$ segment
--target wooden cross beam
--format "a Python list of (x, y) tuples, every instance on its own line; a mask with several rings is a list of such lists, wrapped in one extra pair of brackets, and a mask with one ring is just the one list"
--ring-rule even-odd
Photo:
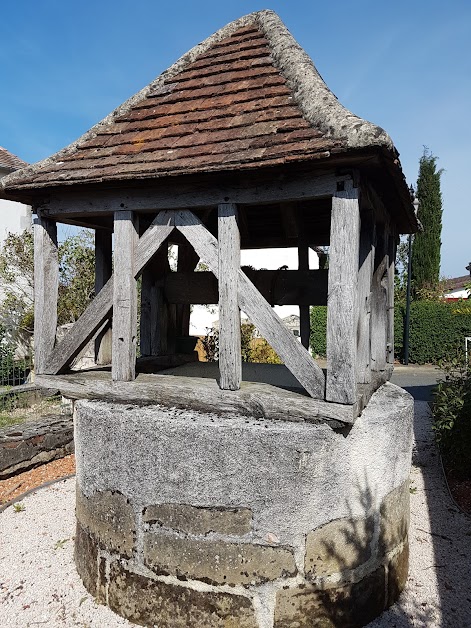
[[(52, 351), (41, 373), (53, 375), (64, 372), (73, 360), (93, 337), (102, 324), (110, 317), (113, 305), (113, 294), (114, 274), (106, 283), (68, 333), (60, 343)], [(135, 253), (134, 268), (134, 277), (138, 277), (147, 263), (174, 229), (172, 212), (161, 211), (156, 217), (138, 242)]]
[[(312, 397), (317, 398), (324, 398), (325, 379), (322, 369), (317, 365), (308, 352), (296, 339), (292, 333), (285, 327), (277, 315), (245, 274), (239, 269), (237, 273), (238, 281), (237, 290), (239, 306), (248, 316), (261, 333), (278, 354), (288, 368)], [(205, 227), (201, 221), (189, 210), (183, 210), (175, 212), (175, 225), (193, 246), (202, 260), (217, 277), (219, 277), (219, 260), (218, 241)]]

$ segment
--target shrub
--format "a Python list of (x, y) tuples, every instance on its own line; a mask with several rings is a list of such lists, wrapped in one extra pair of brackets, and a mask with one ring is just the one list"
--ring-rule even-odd
[[(471, 304), (465, 300), (457, 302), (433, 301), (416, 301), (411, 303), (410, 320), (409, 356), (410, 362), (419, 364), (430, 363), (436, 364), (464, 345), (464, 336), (471, 336)], [(405, 306), (396, 306), (395, 317), (395, 353), (398, 358), (403, 359), (403, 327), (405, 315)]]
[[(241, 356), (243, 362), (263, 363), (278, 364), (282, 363), (279, 357), (267, 341), (263, 338), (256, 337), (256, 328), (252, 323), (246, 322), (241, 322)], [(219, 331), (214, 328), (208, 328), (206, 336), (201, 338), (203, 349), (205, 353), (206, 361), (211, 362), (217, 361), (219, 357)]]
[[(464, 336), (471, 336), (471, 302), (465, 300), (457, 302), (435, 301), (416, 301), (411, 303), (410, 319), (409, 362), (420, 364), (431, 363), (436, 364), (446, 356), (464, 346)], [(326, 306), (311, 307), (311, 328), (310, 345), (314, 354), (325, 357), (326, 353), (326, 328), (327, 310)], [(401, 303), (395, 305), (395, 356), (402, 361), (404, 349), (403, 345), (405, 312), (405, 305)]]
[(326, 357), (326, 339), (327, 317), (327, 306), (315, 306), (310, 309), (311, 332), (310, 335), (310, 346), (314, 355), (322, 357)]
[(448, 470), (457, 478), (471, 478), (471, 368), (466, 362), (462, 354), (458, 352), (453, 358), (441, 361), (439, 365), (445, 373), (445, 379), (439, 382), (434, 394), (434, 400), (432, 408), (433, 418), (433, 427), (436, 441), (444, 458)]

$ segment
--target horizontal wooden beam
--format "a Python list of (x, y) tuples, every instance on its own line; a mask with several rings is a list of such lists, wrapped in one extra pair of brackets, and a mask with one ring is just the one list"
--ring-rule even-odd
[(90, 371), (66, 375), (38, 377), (36, 383), (43, 387), (59, 389), (64, 396), (73, 399), (102, 399), (114, 403), (160, 404), (166, 407), (173, 407), (205, 412), (240, 414), (251, 417), (287, 421), (327, 424), (334, 428), (341, 428), (354, 422), (359, 413), (359, 401), (353, 405), (329, 403), (263, 383), (244, 382), (243, 387), (237, 391), (222, 391), (214, 379), (195, 377), (183, 377), (170, 375), (138, 374), (136, 380), (129, 382), (120, 382), (119, 387), (112, 384), (110, 372), (101, 371)]
[(282, 178), (266, 178), (254, 183), (249, 180), (235, 184), (231, 182), (224, 183), (200, 182), (189, 184), (181, 182), (177, 185), (156, 181), (152, 187), (141, 187), (103, 190), (97, 189), (79, 194), (75, 192), (54, 193), (47, 199), (35, 206), (44, 217), (66, 218), (92, 216), (103, 214), (111, 214), (120, 210), (129, 210), (141, 212), (153, 212), (164, 209), (178, 209), (216, 206), (222, 203), (253, 204), (287, 201), (297, 201), (330, 196), (336, 192), (338, 182), (345, 182), (351, 178), (347, 175), (339, 176), (328, 174), (316, 176), (312, 173), (286, 175)]
[[(272, 305), (327, 305), (328, 270), (311, 270), (307, 271), (285, 270), (254, 270), (246, 268), (244, 272), (266, 300)], [(164, 280), (164, 293), (166, 298), (170, 303), (181, 304), (218, 304), (218, 281), (212, 272), (192, 272), (190, 273), (172, 273), (167, 275)]]

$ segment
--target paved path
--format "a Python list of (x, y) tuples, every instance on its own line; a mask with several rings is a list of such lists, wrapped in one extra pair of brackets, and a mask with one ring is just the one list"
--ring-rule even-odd
[(432, 391), (436, 384), (438, 379), (443, 377), (442, 372), (437, 368), (433, 366), (421, 366), (411, 365), (407, 366), (399, 365), (395, 365), (391, 382), (406, 389), (416, 400), (423, 401), (430, 401), (432, 398)]

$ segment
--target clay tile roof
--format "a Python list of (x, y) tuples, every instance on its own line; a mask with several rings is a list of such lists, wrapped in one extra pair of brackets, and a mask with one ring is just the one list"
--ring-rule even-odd
[(28, 165), (28, 164), (2, 147), (0, 145), (0, 168), (5, 169), (10, 171), (14, 171), (22, 168)]
[(125, 103), (74, 143), (53, 156), (3, 181), (3, 190), (10, 191), (88, 183), (147, 179), (182, 174), (242, 169), (326, 158), (332, 154), (353, 149), (377, 146), (396, 152), (389, 136), (380, 128), (353, 115), (342, 106), (325, 84), (310, 59), (297, 43), (276, 14), (270, 11), (260, 11), (246, 16), (228, 25), (190, 51), (149, 85)]

